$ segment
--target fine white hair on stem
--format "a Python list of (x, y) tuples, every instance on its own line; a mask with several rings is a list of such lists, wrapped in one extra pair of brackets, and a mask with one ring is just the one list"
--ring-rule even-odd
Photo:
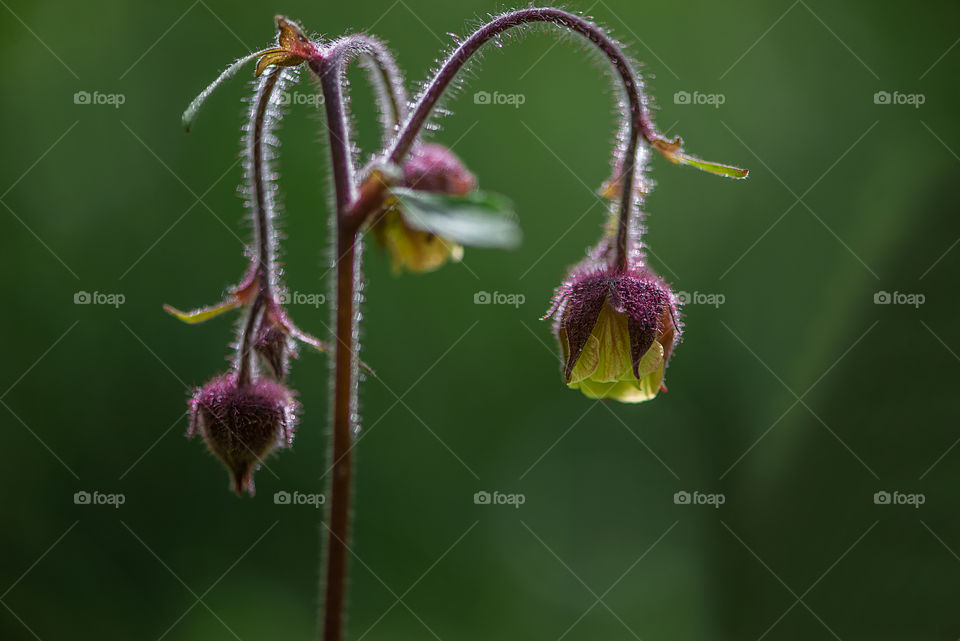
[(181, 116), (181, 122), (188, 132), (204, 104), (206, 101), (219, 86), (234, 76), (246, 65), (265, 53), (269, 49), (264, 49), (240, 57), (232, 63), (227, 66), (221, 74), (193, 99)]
[(299, 78), (299, 68), (274, 68), (253, 82), (254, 93), (250, 101), (242, 142), (244, 177), (242, 193), (253, 223), (253, 239), (249, 248), (251, 260), (266, 280), (262, 285), (278, 294), (282, 293), (283, 286), (279, 279), (278, 256), (279, 236), (277, 221), (282, 205), (279, 198), (278, 175), (274, 165), (280, 143), (276, 131), (290, 101), (288, 89)]

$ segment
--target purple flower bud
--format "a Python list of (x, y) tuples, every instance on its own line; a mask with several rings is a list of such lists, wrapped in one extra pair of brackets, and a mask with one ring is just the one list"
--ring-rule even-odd
[(279, 380), (283, 380), (287, 372), (290, 358), (295, 355), (294, 347), (288, 321), (283, 311), (278, 308), (271, 306), (266, 311), (257, 332), (253, 347), (269, 370), (273, 377)]
[(575, 272), (556, 291), (551, 308), (546, 316), (554, 318), (554, 329), (561, 347), (564, 361), (564, 381), (570, 388), (579, 389), (590, 398), (612, 398), (625, 402), (639, 402), (652, 399), (662, 388), (665, 368), (680, 334), (677, 299), (665, 283), (648, 269), (619, 272), (613, 269), (596, 269), (583, 272)]
[(290, 447), (293, 439), (299, 406), (290, 390), (280, 382), (262, 379), (241, 387), (237, 383), (235, 374), (231, 372), (217, 377), (195, 391), (190, 403), (191, 424), (187, 436), (200, 435), (210, 450), (225, 464), (231, 476), (233, 490), (240, 496), (245, 489), (250, 495), (254, 494), (253, 473), (265, 457), (275, 449)]
[(476, 189), (476, 178), (463, 164), (461, 160), (448, 148), (440, 144), (424, 143), (415, 148), (410, 157), (404, 164), (402, 169), (404, 186), (413, 189), (451, 195), (464, 195)]
[[(414, 229), (407, 224), (398, 208), (393, 207), (382, 213), (374, 222), (372, 228), (375, 236), (391, 255), (393, 271), (398, 274), (404, 269), (414, 273), (421, 273), (435, 270), (450, 261), (459, 261), (463, 254), (463, 247), (456, 243), (426, 231)], [(425, 143), (416, 146), (402, 168), (402, 186), (412, 189), (448, 195), (463, 196), (476, 189), (476, 178), (453, 152), (443, 145)]]

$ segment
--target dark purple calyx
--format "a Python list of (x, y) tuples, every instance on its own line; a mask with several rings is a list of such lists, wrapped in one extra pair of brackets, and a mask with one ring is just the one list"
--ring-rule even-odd
[(265, 457), (278, 448), (289, 447), (293, 439), (299, 406), (290, 390), (284, 384), (268, 379), (261, 379), (247, 385), (238, 386), (233, 372), (215, 378), (196, 390), (190, 402), (191, 423), (187, 436), (200, 435), (210, 450), (225, 464), (231, 476), (233, 490), (240, 496), (245, 491), (254, 495), (253, 473)]
[(625, 272), (609, 269), (572, 274), (556, 291), (551, 309), (546, 316), (555, 318), (555, 330), (565, 351), (564, 380), (569, 381), (574, 367), (579, 359), (605, 304), (609, 304), (613, 311), (626, 317), (631, 347), (631, 357), (634, 375), (639, 378), (640, 361), (656, 340), (663, 345), (665, 362), (671, 352), (679, 330), (675, 323), (676, 311), (669, 289), (661, 279), (648, 270)]
[(477, 184), (476, 178), (453, 152), (442, 144), (424, 143), (417, 146), (402, 167), (404, 186), (418, 190), (451, 195), (464, 195), (474, 190)]
[(268, 307), (258, 329), (253, 347), (274, 378), (278, 380), (283, 380), (288, 370), (290, 358), (295, 355), (289, 322), (281, 309), (274, 307)]

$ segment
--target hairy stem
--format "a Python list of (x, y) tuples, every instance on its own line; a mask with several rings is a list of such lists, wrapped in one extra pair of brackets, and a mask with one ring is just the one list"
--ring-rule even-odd
[(344, 215), (355, 191), (353, 162), (351, 156), (347, 121), (342, 94), (342, 62), (339, 54), (310, 61), (310, 66), (319, 77), (323, 93), (335, 193), (336, 219), (336, 262), (335, 361), (334, 365), (332, 465), (324, 605), (322, 635), (323, 641), (341, 641), (344, 634), (350, 509), (353, 467), (352, 446), (357, 389), (358, 361), (356, 351), (356, 317), (358, 261), (357, 238), (358, 228)]
[(359, 58), (368, 69), (370, 82), (376, 91), (378, 106), (381, 112), (383, 143), (385, 147), (393, 138), (402, 121), (406, 118), (408, 97), (401, 72), (391, 52), (381, 40), (367, 34), (350, 34), (330, 44), (323, 52), (323, 56), (331, 61), (338, 60), (336, 72), (342, 74), (349, 63)]
[(385, 145), (390, 141), (406, 116), (408, 99), (402, 75), (392, 54), (383, 42), (376, 38), (365, 34), (353, 34), (347, 38), (356, 42), (367, 61), (371, 72), (371, 82), (375, 87), (380, 100), (383, 120), (383, 141)]
[(265, 176), (266, 163), (264, 139), (266, 134), (268, 112), (273, 93), (283, 72), (282, 68), (273, 67), (269, 71), (258, 91), (249, 133), (250, 173), (253, 192), (253, 203), (255, 211), (255, 230), (257, 255), (255, 268), (259, 284), (259, 292), (268, 297), (273, 283), (274, 258), (272, 250), (273, 234), (270, 216), (266, 181)]
[(637, 153), (640, 136), (652, 143), (658, 136), (647, 116), (639, 79), (619, 45), (595, 24), (576, 15), (562, 10), (550, 8), (530, 8), (506, 13), (479, 28), (452, 53), (422, 92), (415, 106), (403, 125), (388, 154), (389, 161), (398, 165), (410, 150), (418, 135), (446, 89), (469, 60), (486, 43), (510, 29), (533, 23), (551, 23), (579, 34), (595, 45), (610, 60), (622, 82), (629, 106), (629, 133), (619, 165), (620, 171), (618, 178), (621, 194), (616, 243), (616, 265), (625, 270), (628, 264), (629, 221), (632, 213)]
[(242, 386), (250, 384), (252, 378), (253, 362), (252, 344), (255, 331), (263, 304), (264, 299), (262, 295), (258, 294), (250, 307), (241, 338), (239, 342), (237, 385)]
[(265, 141), (269, 127), (267, 121), (274, 92), (283, 72), (281, 68), (272, 68), (263, 79), (256, 92), (247, 132), (248, 178), (252, 192), (252, 203), (254, 211), (254, 241), (256, 253), (252, 266), (253, 277), (256, 281), (258, 289), (250, 308), (237, 348), (238, 385), (246, 385), (251, 382), (253, 367), (252, 342), (264, 302), (269, 298), (274, 279), (273, 231), (267, 191)]

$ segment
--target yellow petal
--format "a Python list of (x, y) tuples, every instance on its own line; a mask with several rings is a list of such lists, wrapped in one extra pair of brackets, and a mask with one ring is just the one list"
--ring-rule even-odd
[(610, 382), (622, 380), (628, 373), (632, 378), (632, 360), (630, 339), (625, 315), (617, 312), (613, 309), (609, 302), (605, 302), (591, 335), (599, 341), (599, 361), (590, 379), (599, 382)]
[(664, 366), (664, 349), (662, 344), (658, 341), (654, 341), (651, 346), (641, 359), (638, 368), (639, 376), (642, 378), (654, 372), (659, 369), (662, 370)]
[(599, 341), (594, 335), (590, 335), (587, 340), (580, 355), (571, 372), (570, 379), (567, 384), (575, 390), (578, 383), (591, 377), (598, 367), (600, 360), (600, 354)]
[(611, 399), (626, 403), (638, 403), (653, 399), (658, 394), (663, 377), (663, 370), (662, 368), (638, 380), (634, 379), (630, 380), (609, 382), (598, 382), (592, 379), (587, 379), (568, 386), (574, 389), (578, 389), (587, 397), (597, 399)]
[(430, 233), (412, 229), (404, 223), (401, 215), (396, 211), (391, 211), (386, 214), (382, 224), (381, 237), (385, 246), (391, 254), (393, 271), (398, 274), (404, 269), (416, 273), (428, 272), (437, 269), (449, 261), (457, 262), (462, 258), (463, 252), (462, 246)]

